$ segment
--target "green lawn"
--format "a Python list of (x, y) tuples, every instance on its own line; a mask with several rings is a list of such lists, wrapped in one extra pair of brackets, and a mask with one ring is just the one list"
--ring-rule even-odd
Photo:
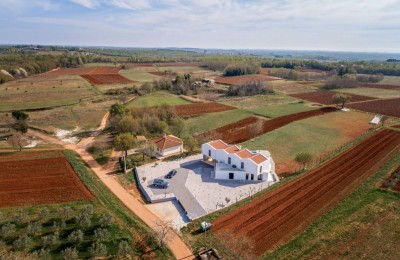
[(234, 110), (219, 112), (206, 114), (191, 118), (186, 121), (186, 135), (191, 135), (201, 133), (218, 128), (231, 123), (235, 122), (252, 115), (254, 113), (244, 110), (238, 109)]
[(255, 114), (271, 118), (297, 113), (307, 111), (318, 109), (320, 107), (313, 107), (306, 103), (302, 102), (297, 102), (299, 103), (292, 103), (280, 105), (268, 106), (260, 107), (249, 109), (247, 110)]
[(176, 95), (170, 93), (166, 91), (158, 91), (153, 93), (144, 95), (139, 97), (133, 101), (127, 104), (128, 109), (129, 108), (148, 107), (160, 105), (162, 104), (173, 105), (189, 104), (192, 102), (187, 101)]
[(250, 149), (257, 150), (261, 149), (269, 150), (276, 164), (277, 173), (287, 172), (291, 172), (299, 168), (294, 159), (297, 153), (303, 152), (307, 152), (312, 154), (315, 159), (321, 156), (352, 140), (370, 128), (369, 122), (372, 118), (369, 114), (350, 111), (352, 112), (336, 112), (327, 114), (322, 116), (314, 117), (294, 122), (290, 124), (245, 142), (241, 145)]
[(152, 81), (161, 79), (162, 77), (143, 71), (135, 69), (131, 69), (127, 70), (121, 70), (120, 73), (123, 76), (131, 80), (141, 82), (152, 82)]
[(385, 99), (386, 98), (399, 98), (400, 96), (400, 90), (383, 89), (373, 88), (347, 88), (349, 89), (345, 89), (335, 90), (338, 92), (353, 94), (366, 96)]

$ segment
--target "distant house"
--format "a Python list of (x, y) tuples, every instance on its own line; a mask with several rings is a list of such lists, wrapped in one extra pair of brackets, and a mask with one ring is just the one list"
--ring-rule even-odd
[(217, 179), (233, 180), (252, 181), (271, 181), (275, 182), (279, 180), (278, 176), (275, 173), (275, 164), (269, 152), (264, 150), (252, 151), (245, 149), (241, 149), (241, 147), (237, 145), (231, 145), (227, 144), (221, 140), (216, 140), (203, 144), (202, 145), (202, 150), (203, 158), (205, 162), (214, 166), (214, 178)]
[(163, 136), (159, 138), (151, 139), (150, 141), (155, 144), (156, 148), (156, 154), (159, 156), (163, 157), (182, 153), (183, 151), (183, 143), (182, 139), (172, 135), (166, 135), (164, 134)]

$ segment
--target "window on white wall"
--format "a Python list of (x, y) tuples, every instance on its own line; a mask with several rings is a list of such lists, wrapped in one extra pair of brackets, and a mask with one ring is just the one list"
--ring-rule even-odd
[(241, 169), (244, 169), (244, 162), (241, 162)]
[(262, 173), (262, 166), (260, 166), (260, 173)]
[(208, 156), (212, 157), (211, 156), (211, 150), (208, 151)]
[(231, 159), (232, 158), (228, 157), (228, 164), (231, 164)]

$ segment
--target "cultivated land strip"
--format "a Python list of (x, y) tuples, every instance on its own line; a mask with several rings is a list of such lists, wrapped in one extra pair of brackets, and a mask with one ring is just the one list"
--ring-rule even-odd
[(400, 132), (388, 130), (381, 130), (353, 148), (304, 175), (298, 179), (283, 186), (234, 211), (227, 214), (213, 222), (214, 226), (212, 230), (217, 233), (229, 231), (240, 237), (246, 236), (254, 241), (256, 252), (260, 255), (289, 240), (313, 222), (318, 217), (334, 206), (353, 191), (386, 162), (400, 147)]
[(224, 126), (204, 133), (199, 136), (206, 139), (222, 139), (224, 142), (234, 144), (243, 142), (251, 139), (255, 137), (272, 131), (293, 122), (315, 116), (323, 115), (324, 114), (337, 111), (337, 109), (332, 107), (325, 107), (320, 109), (291, 114), (275, 118), (269, 120), (263, 119), (259, 117), (254, 116), (248, 117), (239, 121)]

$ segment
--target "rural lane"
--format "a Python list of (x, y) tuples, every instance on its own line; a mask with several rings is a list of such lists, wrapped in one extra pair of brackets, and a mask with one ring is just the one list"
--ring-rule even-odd
[[(59, 145), (66, 149), (73, 150), (78, 153), (85, 162), (116, 197), (118, 197), (124, 205), (136, 215), (145, 223), (154, 230), (158, 229), (162, 220), (159, 218), (142, 204), (138, 199), (133, 196), (126, 190), (122, 186), (114, 177), (112, 173), (110, 175), (109, 167), (104, 168), (96, 162), (90, 154), (85, 149), (93, 142), (95, 137), (103, 131), (106, 125), (107, 120), (110, 113), (106, 113), (102, 120), (100, 125), (96, 130), (95, 134), (90, 137), (82, 139), (78, 144), (68, 144), (58, 139), (35, 130), (29, 130), (27, 134), (35, 136), (53, 144)], [(172, 252), (177, 259), (194, 259), (193, 253), (191, 251), (176, 232), (171, 228), (170, 228), (167, 242)]]

